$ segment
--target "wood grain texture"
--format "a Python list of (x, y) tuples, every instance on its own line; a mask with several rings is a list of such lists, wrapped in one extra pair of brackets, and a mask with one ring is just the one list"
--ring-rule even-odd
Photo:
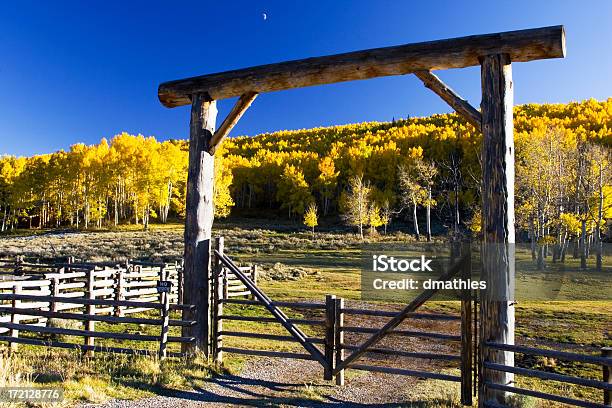
[(417, 71), (459, 68), (479, 65), (479, 58), (486, 55), (508, 53), (514, 62), (521, 62), (541, 59), (565, 57), (565, 35), (563, 25), (532, 29), (463, 37), (358, 51), (328, 56), (310, 58), (229, 71), (162, 83), (157, 90), (160, 102), (167, 107), (174, 107), (191, 104), (191, 94), (205, 94), (211, 99), (217, 100), (240, 96), (248, 92), (260, 93), (347, 81), (413, 73)]
[(253, 102), (257, 96), (257, 93), (251, 92), (247, 92), (241, 96), (219, 128), (215, 132), (210, 143), (209, 153), (213, 155), (218, 147), (227, 136)]
[(184, 278), (183, 297), (185, 302), (195, 305), (195, 310), (185, 310), (183, 320), (197, 320), (196, 326), (183, 328), (184, 335), (196, 337), (196, 342), (192, 345), (185, 345), (182, 352), (203, 352), (207, 357), (210, 353), (211, 341), (211, 266), (210, 262), (211, 248), (211, 236), (214, 210), (213, 205), (214, 170), (214, 157), (209, 154), (210, 142), (215, 129), (217, 110), (215, 101), (210, 101), (202, 95), (193, 95), (193, 100), (191, 112), (189, 154), (188, 174), (186, 204), (186, 220), (184, 238), (185, 243), (184, 256)]
[[(485, 56), (482, 60), (481, 74), (482, 88), (482, 101), (481, 105), (483, 142), (482, 153), (482, 229), (483, 233), (482, 258), (482, 277), (487, 283), (487, 288), (482, 295), (480, 307), (481, 327), (481, 362), (489, 362), (509, 366), (514, 366), (514, 353), (491, 349), (482, 346), (489, 341), (505, 344), (514, 344), (514, 328), (515, 324), (513, 290), (515, 261), (514, 256), (515, 233), (514, 226), (514, 152), (513, 129), (513, 89), (510, 58), (505, 54)], [(481, 386), (486, 383), (494, 383), (512, 387), (514, 378), (512, 373), (495, 371), (481, 366), (481, 383), (479, 401), (485, 402), (491, 400), (505, 405), (507, 396), (503, 389)]]
[(429, 71), (419, 71), (414, 73), (423, 83), (426, 87), (434, 92), (458, 113), (462, 116), (478, 130), (482, 129), (481, 128), (482, 115), (479, 111), (469, 104), (469, 102), (461, 97), (434, 74)]

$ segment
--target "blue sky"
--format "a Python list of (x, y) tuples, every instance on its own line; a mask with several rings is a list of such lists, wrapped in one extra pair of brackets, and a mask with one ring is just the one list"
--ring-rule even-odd
[[(564, 102), (589, 98), (604, 99), (612, 96), (612, 1), (374, 1), (245, 1), (174, 1), (24, 1), (0, 3), (0, 154), (27, 155), (54, 151), (78, 142), (92, 143), (124, 131), (154, 136), (161, 140), (188, 137), (189, 107), (166, 109), (157, 100), (157, 85), (163, 81), (284, 60), (451, 37), (561, 24), (567, 27), (567, 59), (514, 64), (515, 102)], [(412, 76), (401, 76), (271, 93), (260, 96), (231, 134), (236, 135), (288, 129), (415, 116), (449, 111), (448, 107)], [(471, 68), (439, 72), (439, 76), (477, 107), (480, 103), (479, 70)], [(229, 110), (233, 100), (220, 101), (218, 124)]]

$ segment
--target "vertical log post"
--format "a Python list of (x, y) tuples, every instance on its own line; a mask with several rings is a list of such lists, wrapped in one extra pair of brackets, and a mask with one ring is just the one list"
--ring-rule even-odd
[[(50, 281), (50, 284), (51, 296), (56, 297), (60, 296), (60, 288), (59, 290), (60, 278), (57, 276), (53, 276)], [(58, 310), (58, 306), (57, 302), (53, 301), (50, 304), (50, 311), (53, 312), (57, 312)]]
[[(125, 283), (124, 271), (120, 265), (115, 276), (116, 281), (115, 292), (114, 297), (116, 301), (122, 301), (124, 297), (123, 298), (123, 294)], [(123, 306), (116, 305), (114, 309), (114, 314), (118, 317), (122, 317), (124, 308)], [(126, 263), (126, 272), (129, 267)]]
[[(472, 358), (473, 354), (472, 345), (472, 295), (471, 290), (467, 289), (462, 291), (461, 306), (461, 401), (463, 405), (472, 406), (472, 374), (473, 362)], [(467, 260), (464, 267), (463, 276), (464, 282), (471, 278), (471, 255), (468, 251)]]
[[(251, 266), (252, 275), (252, 279), (255, 285), (256, 286), (257, 286), (258, 280), (258, 268), (256, 264), (255, 264)], [(255, 300), (256, 299), (254, 294), (251, 294), (251, 299)]]
[[(608, 384), (612, 384), (612, 367), (609, 365), (603, 365), (603, 377), (602, 381)], [(612, 390), (603, 390), (604, 394), (604, 405), (607, 406), (612, 407)], [(602, 357), (607, 358), (612, 358), (612, 347), (605, 347), (601, 349), (601, 353)]]
[[(166, 358), (167, 352), (167, 347), (169, 327), (170, 293), (164, 292), (160, 292), (160, 301), (162, 306), (161, 311), (161, 330), (159, 352), (159, 359), (162, 360)], [(166, 279), (165, 273), (163, 268), (160, 274), (160, 278), (162, 281)]]
[(184, 260), (181, 260), (179, 264), (177, 261), (177, 287), (178, 285), (177, 292), (178, 290), (177, 297), (178, 295), (177, 303), (179, 304), (183, 304), (184, 302), (183, 294), (184, 282)]
[[(70, 264), (74, 263), (75, 259), (74, 260), (74, 256), (71, 256), (67, 257), (67, 263)], [(68, 267), (66, 271), (68, 272), (72, 272), (72, 268)]]
[[(94, 276), (95, 269), (92, 268), (87, 271), (87, 295), (88, 299), (95, 299), (95, 274)], [(94, 332), (95, 328), (95, 321), (91, 320), (84, 320), (85, 330)], [(91, 304), (86, 306), (86, 314), (91, 315), (95, 315), (96, 306)], [(86, 336), (84, 345), (89, 346), (94, 346), (95, 339), (94, 337)], [(88, 357), (92, 357), (94, 353), (92, 350), (89, 350), (84, 353)]]
[(335, 367), (335, 344), (336, 338), (335, 334), (336, 326), (336, 299), (335, 295), (326, 295), (325, 304), (325, 335), (324, 354), (329, 368), (325, 369), (324, 374), (324, 380), (332, 380), (333, 378), (332, 372)]
[[(514, 227), (514, 154), (513, 131), (513, 90), (510, 59), (506, 54), (487, 55), (481, 58), (482, 104), (481, 102), (483, 139), (482, 158), (483, 177), (482, 182), (483, 243), (482, 248), (482, 278), (488, 283), (480, 304), (481, 320), (481, 342), (480, 347), (481, 361), (514, 366), (514, 355), (510, 352), (487, 349), (484, 345), (486, 341), (514, 345), (514, 305), (513, 301), (515, 232)], [(481, 368), (482, 378), (479, 390), (479, 406), (483, 406), (488, 401), (506, 404), (506, 392), (488, 389), (485, 383), (493, 383), (511, 386), (514, 381), (514, 374)]]
[[(13, 286), (13, 295), (19, 295), (22, 291), (22, 287), (21, 283), (15, 283)], [(11, 312), (11, 323), (15, 324), (19, 324), (20, 320), (20, 315), (15, 312)], [(13, 299), (11, 303), (12, 308), (16, 309), (20, 307), (21, 300)], [(20, 332), (16, 329), (10, 329), (10, 337), (18, 338)], [(11, 352), (16, 351), (18, 347), (18, 343), (9, 343), (9, 351)]]
[(226, 268), (222, 276), (222, 299), (229, 299), (229, 272)]
[[(223, 360), (223, 353), (221, 350), (223, 343), (223, 339), (221, 333), (223, 329), (223, 322), (221, 318), (223, 314), (223, 307), (222, 298), (224, 289), (223, 266), (218, 257), (214, 256), (213, 272), (214, 276), (214, 284), (213, 325), (213, 357), (216, 364), (222, 364)], [(224, 253), (224, 237), (217, 237), (215, 241), (215, 249), (222, 254)]]
[[(337, 367), (344, 359), (344, 350), (343, 346), (344, 342), (344, 334), (343, 330), (344, 320), (344, 299), (339, 297), (336, 301), (336, 305), (335, 310), (336, 314), (335, 343), (336, 348), (335, 353), (335, 366)], [(343, 386), (344, 384), (344, 374), (345, 370), (343, 369), (338, 372), (335, 377), (336, 385)]]
[(208, 100), (204, 95), (194, 94), (192, 98), (189, 151), (189, 159), (186, 204), (186, 220), (184, 238), (185, 243), (184, 256), (184, 303), (195, 305), (195, 311), (185, 310), (183, 320), (194, 320), (198, 323), (194, 326), (183, 327), (183, 335), (196, 337), (195, 343), (183, 344), (183, 351), (189, 353), (202, 352), (206, 357), (210, 356), (211, 320), (211, 267), (210, 263), (211, 245), (211, 234), (213, 218), (214, 157), (208, 153), (211, 138), (214, 133), (217, 110), (215, 101)]
[[(165, 266), (160, 266), (159, 275), (158, 274), (159, 278), (160, 281), (164, 281), (168, 280), (169, 276), (166, 269), (165, 270)], [(160, 292), (159, 295), (159, 299), (160, 303), (163, 303), (163, 293), (165, 292)], [(170, 293), (168, 293), (168, 296), (170, 296)]]
[(15, 275), (19, 276), (23, 276), (23, 269), (24, 257), (23, 255), (19, 255), (16, 260), (15, 267)]

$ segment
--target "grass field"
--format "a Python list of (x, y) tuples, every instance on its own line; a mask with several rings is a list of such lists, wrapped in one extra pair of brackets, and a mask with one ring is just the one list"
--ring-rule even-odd
[[(360, 274), (363, 244), (355, 235), (344, 232), (320, 233), (313, 239), (309, 233), (297, 230), (291, 225), (279, 225), (275, 230), (245, 227), (244, 222), (217, 224), (214, 234), (225, 236), (227, 253), (239, 262), (261, 264), (264, 276), (260, 286), (272, 298), (278, 300), (301, 300), (322, 301), (328, 292), (358, 303), (361, 297)], [(561, 274), (552, 273), (554, 264), (544, 271), (533, 270), (528, 253), (517, 251), (517, 293), (528, 294), (516, 306), (516, 331), (518, 344), (542, 346), (579, 352), (598, 353), (601, 347), (612, 346), (612, 307), (609, 301), (611, 265), (608, 257), (604, 261), (606, 276), (587, 271), (577, 275), (570, 270), (577, 265), (577, 261), (568, 257), (565, 271)], [(185, 362), (169, 360), (161, 364), (153, 358), (99, 355), (90, 360), (72, 352), (26, 347), (17, 354), (0, 361), (0, 384), (31, 382), (64, 385), (70, 401), (100, 401), (112, 398), (137, 398), (157, 392), (163, 387), (176, 388), (196, 388), (218, 369), (200, 360)], [(114, 231), (80, 232), (61, 232), (41, 231), (36, 234), (20, 232), (0, 238), (0, 256), (23, 255), (30, 257), (51, 258), (71, 255), (90, 261), (117, 260), (128, 258), (173, 259), (182, 255), (182, 227), (178, 225), (154, 226), (151, 231), (145, 232), (129, 227)], [(599, 379), (602, 375), (597, 369), (577, 364), (568, 364), (550, 359), (527, 358), (517, 355), (518, 365)], [(536, 389), (599, 400), (601, 392), (579, 387), (567, 387), (522, 377), (517, 383)], [(226, 327), (231, 330), (284, 334), (280, 326), (231, 321)], [(413, 244), (413, 238), (401, 233), (367, 239), (366, 244), (383, 242), (391, 246)], [(427, 302), (425, 310), (444, 312), (458, 312), (458, 301)], [(224, 344), (252, 348), (270, 348), (270, 342), (260, 340), (228, 339)], [(228, 313), (243, 315), (265, 315), (260, 308), (232, 306), (226, 309)], [(239, 370), (245, 358), (230, 356), (225, 369)], [(108, 330), (126, 331), (125, 327), (102, 324), (98, 327)], [(518, 399), (517, 406), (538, 406), (530, 399)], [(295, 350), (295, 344), (279, 343), (278, 350)], [(548, 291), (535, 290), (545, 286)], [(137, 327), (126, 330), (145, 330)]]

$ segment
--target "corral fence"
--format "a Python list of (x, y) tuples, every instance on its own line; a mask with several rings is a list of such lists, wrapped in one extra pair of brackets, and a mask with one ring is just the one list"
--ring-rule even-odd
[[(602, 368), (602, 380), (598, 380), (534, 369), (504, 365), (486, 361), (482, 363), (483, 369), (512, 373), (516, 375), (561, 383), (581, 386), (603, 390), (603, 403), (578, 399), (555, 394), (491, 382), (483, 382), (481, 386), (502, 391), (561, 403), (573, 406), (592, 408), (612, 407), (612, 377), (610, 368), (612, 367), (612, 348), (602, 348), (600, 356), (578, 353), (574, 353), (548, 349), (496, 343), (492, 342), (485, 342), (483, 346), (490, 350), (499, 351), (507, 351), (527, 355), (552, 358), (565, 361), (583, 363), (596, 366)], [(503, 407), (503, 405), (494, 403), (487, 403), (486, 406), (493, 408)]]
[[(0, 340), (8, 342), (13, 350), (20, 344), (25, 344), (77, 349), (90, 353), (102, 351), (131, 354), (145, 354), (158, 353), (161, 358), (182, 355), (167, 350), (168, 343), (191, 343), (195, 341), (194, 337), (168, 335), (172, 326), (195, 326), (194, 321), (169, 318), (171, 311), (183, 311), (194, 307), (178, 302), (182, 297), (182, 266), (179, 262), (161, 263), (130, 261), (122, 265), (75, 263), (72, 258), (65, 262), (48, 264), (37, 262), (27, 262), (20, 258), (16, 260), (0, 260)], [(103, 330), (96, 329), (96, 322), (138, 325), (134, 332), (116, 332), (109, 329)], [(113, 340), (138, 342), (149, 346), (153, 343), (158, 343), (155, 352), (149, 348), (129, 347), (118, 347), (107, 343)], [(61, 337), (81, 337), (83, 342), (61, 341)], [(157, 282), (166, 282), (169, 290), (159, 290)], [(96, 339), (105, 343), (96, 345)]]

